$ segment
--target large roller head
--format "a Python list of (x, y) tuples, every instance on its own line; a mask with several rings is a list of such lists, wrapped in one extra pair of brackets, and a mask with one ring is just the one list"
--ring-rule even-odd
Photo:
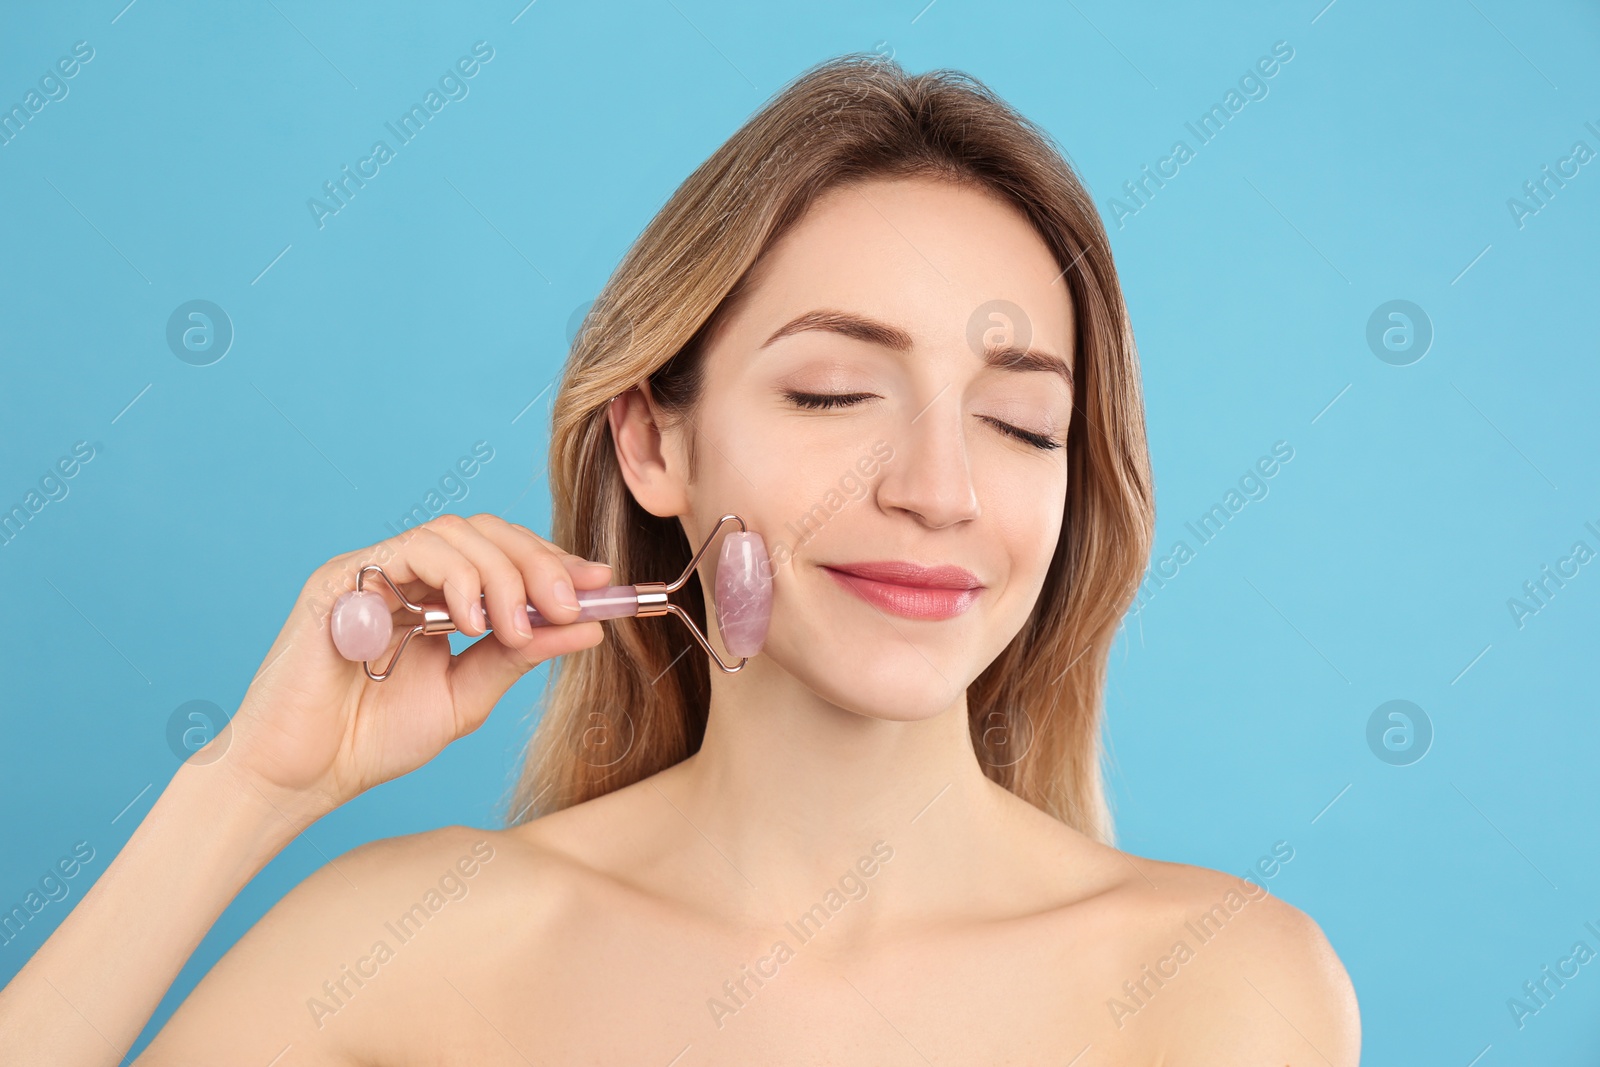
[(715, 597), (717, 624), (725, 647), (733, 656), (748, 657), (756, 655), (764, 644), (772, 609), (772, 573), (763, 538), (756, 532), (734, 532), (727, 535), (722, 544), (715, 580)]

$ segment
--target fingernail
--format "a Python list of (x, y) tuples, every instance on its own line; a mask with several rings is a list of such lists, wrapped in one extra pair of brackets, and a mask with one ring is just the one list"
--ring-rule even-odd
[(474, 629), (481, 631), (486, 630), (486, 621), (484, 612), (480, 604), (471, 604), (469, 611), (469, 619)]
[(572, 585), (567, 579), (558, 579), (554, 586), (554, 593), (556, 600), (564, 606), (577, 610), (581, 608)]
[(584, 560), (583, 565), (587, 567), (610, 569), (611, 565), (608, 563), (598, 561)]
[(528, 614), (528, 607), (525, 603), (514, 613), (513, 624), (516, 632), (523, 637), (532, 636), (532, 629)]

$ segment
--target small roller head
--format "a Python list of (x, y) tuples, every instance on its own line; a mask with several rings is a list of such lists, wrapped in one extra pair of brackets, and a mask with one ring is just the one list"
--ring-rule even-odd
[(764, 643), (772, 610), (772, 575), (768, 555), (761, 535), (754, 532), (734, 532), (727, 535), (722, 544), (715, 581), (715, 597), (717, 624), (725, 647), (733, 656), (746, 657), (757, 655)]
[(335, 647), (345, 659), (358, 662), (375, 660), (388, 648), (394, 627), (391, 611), (382, 595), (374, 591), (360, 591), (350, 590), (336, 598), (331, 614), (330, 627)]

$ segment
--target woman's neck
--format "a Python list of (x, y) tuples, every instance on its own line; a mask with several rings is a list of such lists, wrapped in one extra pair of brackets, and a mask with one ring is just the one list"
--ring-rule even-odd
[(971, 745), (965, 696), (934, 716), (914, 721), (890, 721), (832, 704), (773, 666), (767, 670), (714, 679), (705, 738), (698, 752), (662, 777), (663, 794), (701, 838), (720, 853), (735, 896), (757, 910), (803, 908), (865, 856), (892, 850), (893, 859), (881, 865), (897, 877), (873, 879), (872, 907), (852, 908), (859, 916), (888, 907), (901, 914), (938, 912), (949, 894), (967, 895), (982, 878), (981, 865), (1014, 812), (1005, 793), (985, 776)]

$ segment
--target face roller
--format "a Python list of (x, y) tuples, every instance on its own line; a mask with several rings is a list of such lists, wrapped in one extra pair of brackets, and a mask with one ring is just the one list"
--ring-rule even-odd
[[(743, 519), (735, 514), (723, 515), (680, 576), (671, 583), (650, 582), (577, 591), (579, 622), (632, 616), (651, 617), (674, 613), (682, 622), (723, 672), (736, 673), (764, 644), (772, 607), (772, 576), (762, 535), (746, 529)], [(390, 675), (412, 637), (453, 633), (459, 628), (442, 603), (415, 604), (406, 599), (378, 564), (367, 564), (358, 573), (356, 589), (340, 595), (331, 612), (331, 634), (337, 650), (347, 660), (362, 662), (367, 677), (381, 682)], [(666, 598), (686, 583), (706, 550), (726, 523), (735, 522), (740, 529), (724, 538), (716, 571), (715, 594), (717, 625), (726, 649), (741, 659), (732, 667), (723, 661), (685, 611)], [(389, 646), (395, 622), (382, 594), (364, 587), (369, 573), (383, 579), (405, 609), (423, 617), (421, 622), (410, 626), (383, 672), (374, 674), (370, 662)], [(526, 610), (532, 627), (554, 625), (530, 604)], [(479, 596), (486, 613), (488, 603)]]

